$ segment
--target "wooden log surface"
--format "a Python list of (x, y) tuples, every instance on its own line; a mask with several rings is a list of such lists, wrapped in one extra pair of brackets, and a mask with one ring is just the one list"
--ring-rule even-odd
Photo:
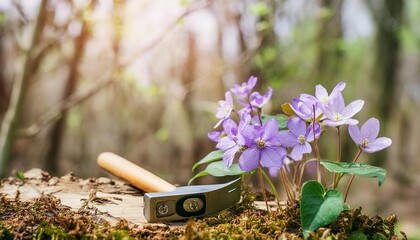
[[(112, 224), (118, 222), (119, 218), (127, 220), (129, 224), (143, 225), (148, 223), (143, 214), (143, 196), (144, 192), (122, 181), (103, 177), (83, 179), (77, 177), (70, 173), (61, 177), (51, 177), (48, 173), (38, 169), (32, 169), (24, 173), (25, 179), (23, 180), (14, 177), (10, 177), (2, 180), (0, 184), (0, 194), (9, 199), (14, 199), (18, 196), (21, 201), (29, 200), (41, 197), (42, 194), (50, 194), (61, 200), (62, 205), (70, 207), (74, 211), (88, 211), (92, 213), (91, 215), (108, 221)], [(170, 226), (180, 226), (186, 222), (178, 222), (176, 223), (166, 223)], [(265, 202), (256, 202), (258, 207), (265, 209)], [(270, 205), (276, 205), (272, 201)]]

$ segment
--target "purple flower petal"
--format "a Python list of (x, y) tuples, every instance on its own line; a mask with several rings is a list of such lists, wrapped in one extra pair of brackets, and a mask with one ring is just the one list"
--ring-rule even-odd
[(216, 147), (217, 148), (223, 151), (225, 151), (237, 145), (235, 141), (231, 140), (230, 138), (226, 136), (226, 137), (221, 138), (217, 144)]
[(237, 127), (238, 129), (236, 122), (229, 118), (227, 119), (223, 122), (223, 128), (225, 133), (229, 135), (230, 134), (233, 132), (237, 132)]
[(218, 142), (220, 138), (220, 137), (222, 134), (222, 132), (216, 131), (212, 131), (214, 132), (209, 132), (208, 134), (208, 138), (213, 141), (216, 142)]
[(280, 167), (283, 165), (283, 161), (286, 155), (286, 150), (280, 147), (265, 147), (261, 152), (261, 165), (264, 167)]
[(273, 91), (271, 87), (268, 87), (268, 90), (266, 94), (264, 95), (259, 94), (261, 93), (255, 92), (251, 93), (250, 97), (250, 101), (251, 105), (258, 108), (262, 108), (270, 99), (272, 95), (272, 91)]
[(287, 126), (290, 131), (297, 137), (301, 135), (305, 135), (306, 133), (306, 123), (301, 119), (297, 117), (294, 118), (290, 119), (289, 119), (287, 123)]
[(336, 123), (339, 123), (339, 125), (346, 125), (344, 124), (351, 125), (356, 125), (360, 122), (358, 120), (354, 119), (345, 119)]
[(313, 150), (312, 149), (309, 143), (305, 142), (305, 144), (299, 144), (294, 147), (290, 155), (291, 158), (295, 160), (301, 160), (303, 154), (309, 153)]
[(318, 101), (317, 98), (311, 95), (307, 94), (300, 94), (299, 100), (300, 100), (305, 103), (307, 104), (305, 105), (315, 105), (317, 102)]
[(218, 110), (216, 114), (216, 117), (220, 119), (221, 118), (225, 118), (229, 116), (233, 109), (233, 102), (232, 95), (229, 91), (225, 93), (225, 101), (222, 100), (218, 101), (218, 106), (219, 104)]
[[(313, 127), (313, 123), (311, 123), (308, 127), (306, 131), (306, 141), (308, 142), (312, 142), (314, 140), (314, 136), (313, 132), (314, 128)], [(315, 134), (316, 138), (318, 138), (321, 132), (321, 128), (320, 124), (316, 122), (315, 125)]]
[(352, 117), (361, 110), (364, 104), (364, 101), (362, 100), (355, 100), (345, 107), (342, 112), (342, 117), (347, 119)]
[(337, 84), (332, 91), (330, 95), (330, 97), (338, 93), (338, 92), (342, 92), (344, 89), (346, 85), (346, 83), (345, 82), (341, 82)]
[(277, 120), (273, 119), (271, 119), (267, 121), (264, 126), (264, 131), (261, 137), (264, 140), (269, 140), (273, 139), (274, 141), (277, 137), (278, 139), (278, 125)]
[(225, 151), (223, 155), (223, 160), (226, 166), (229, 167), (232, 165), (234, 158), (235, 155), (238, 150), (238, 147), (236, 146), (232, 148)]
[(379, 120), (375, 118), (370, 118), (370, 119), (366, 121), (363, 125), (360, 130), (362, 136), (367, 138), (369, 141), (373, 141), (374, 140), (378, 137), (380, 126)]
[(324, 119), (322, 123), (327, 126), (334, 127), (336, 127), (342, 125), (342, 123), (340, 122), (333, 121), (329, 119)]
[(242, 170), (248, 172), (258, 168), (259, 162), (259, 157), (260, 151), (256, 148), (248, 148), (242, 153), (238, 161), (239, 166), (241, 169)]
[(329, 100), (329, 96), (327, 91), (321, 84), (317, 84), (319, 85), (316, 85), (315, 90), (315, 96), (319, 101), (326, 102)]
[(331, 96), (329, 102), (325, 104), (325, 107), (329, 109), (332, 113), (340, 113), (344, 110), (345, 106), (344, 98), (343, 97), (341, 92), (339, 92), (333, 96)]
[(352, 125), (348, 126), (348, 131), (350, 136), (357, 145), (361, 144), (363, 138), (360, 131), (358, 126), (356, 125)]
[(388, 147), (392, 144), (392, 140), (389, 138), (385, 137), (381, 137), (376, 139), (371, 142), (369, 142), (366, 148), (362, 148), (363, 150), (364, 151), (370, 153), (376, 152)]
[(280, 131), (279, 134), (280, 144), (285, 147), (293, 147), (300, 143), (299, 142), (297, 138), (294, 134), (289, 131)]
[(271, 177), (277, 177), (278, 174), (280, 169), (282, 168), (276, 167), (270, 167), (269, 169), (269, 173)]

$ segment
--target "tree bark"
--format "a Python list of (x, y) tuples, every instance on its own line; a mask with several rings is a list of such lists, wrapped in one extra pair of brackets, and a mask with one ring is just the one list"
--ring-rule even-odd
[(25, 55), (24, 62), (23, 71), (21, 75), (17, 77), (13, 87), (10, 103), (2, 123), (0, 135), (0, 177), (5, 175), (10, 161), (11, 161), (13, 147), (16, 136), (16, 131), (18, 127), (22, 112), (27, 90), (29, 85), (29, 80), (33, 74), (34, 54), (42, 33), (45, 24), (46, 8), (47, 0), (42, 0), (40, 4), (39, 11), (32, 36), (31, 43), (29, 48)]

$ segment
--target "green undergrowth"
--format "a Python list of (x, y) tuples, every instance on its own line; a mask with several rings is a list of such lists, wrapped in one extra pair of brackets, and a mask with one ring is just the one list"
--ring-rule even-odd
[[(191, 220), (187, 223), (185, 232), (184, 239), (303, 239), (300, 222), (299, 205), (299, 201), (289, 201), (282, 210), (269, 212), (260, 209), (256, 209), (253, 205), (253, 194), (245, 191), (245, 201), (215, 216), (197, 220)], [(310, 239), (383, 239), (406, 239), (405, 234), (400, 238), (395, 234), (395, 228), (398, 221), (396, 215), (391, 215), (385, 218), (378, 216), (371, 217), (363, 213), (361, 208), (350, 210), (346, 210), (341, 213), (337, 220), (328, 226), (319, 229), (315, 232), (310, 233)]]
[[(243, 192), (241, 202), (232, 207), (213, 216), (200, 219), (190, 219), (184, 227), (170, 227), (164, 224), (147, 224), (143, 226), (129, 225), (126, 220), (120, 219), (116, 225), (112, 225), (108, 222), (95, 216), (91, 211), (72, 211), (67, 207), (62, 205), (58, 199), (50, 195), (43, 195), (39, 198), (32, 201), (21, 201), (17, 198), (10, 200), (0, 195), (0, 239), (302, 239), (299, 211), (299, 203), (295, 201), (288, 202), (283, 210), (269, 212), (256, 208), (254, 203), (256, 195), (247, 190)], [(396, 236), (395, 229), (398, 220), (394, 214), (384, 218), (377, 216), (369, 217), (359, 208), (357, 209), (343, 211), (335, 222), (310, 234), (310, 239), (401, 239)]]

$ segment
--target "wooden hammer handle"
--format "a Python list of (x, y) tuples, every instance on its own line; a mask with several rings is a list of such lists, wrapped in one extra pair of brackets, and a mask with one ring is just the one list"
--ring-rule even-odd
[(125, 180), (134, 186), (147, 192), (165, 192), (175, 190), (176, 187), (162, 179), (152, 173), (125, 159), (115, 154), (108, 152), (104, 152), (99, 155), (97, 159), (97, 164), (117, 177)]

